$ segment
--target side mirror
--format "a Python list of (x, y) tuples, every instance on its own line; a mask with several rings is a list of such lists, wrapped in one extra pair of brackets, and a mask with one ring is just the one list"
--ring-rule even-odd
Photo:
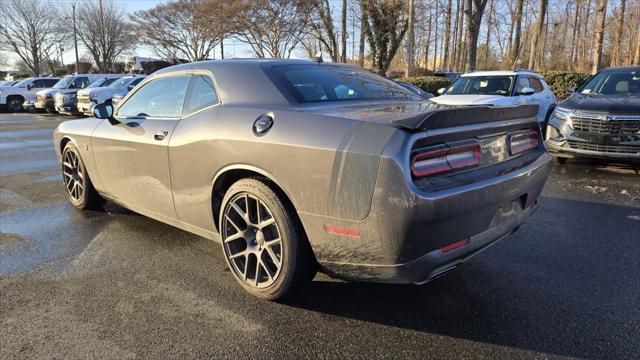
[(519, 95), (531, 95), (535, 93), (535, 91), (534, 89), (529, 87), (525, 87), (520, 91)]
[(30, 91), (32, 88), (32, 84), (28, 84), (27, 86), (27, 90)]
[(446, 90), (446, 88), (441, 88), (437, 90), (437, 92), (440, 96), (441, 95), (445, 94)]
[(128, 85), (127, 87), (128, 91), (131, 91), (134, 87), (134, 85)]
[(98, 104), (94, 106), (92, 110), (94, 117), (98, 118), (99, 119), (106, 119), (113, 125), (115, 125), (119, 123), (113, 116), (113, 108), (112, 104), (102, 103), (104, 104)]
[(576, 87), (573, 87), (569, 88), (566, 90), (567, 94), (573, 94), (575, 93), (577, 88)]

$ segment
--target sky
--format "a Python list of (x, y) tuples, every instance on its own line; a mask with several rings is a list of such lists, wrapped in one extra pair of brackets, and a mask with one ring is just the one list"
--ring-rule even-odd
[[(111, 0), (127, 14), (131, 14), (137, 11), (152, 8), (162, 3), (170, 2), (170, 0)], [(251, 48), (246, 44), (244, 44), (236, 39), (229, 38), (224, 40), (224, 47), (225, 57), (229, 58), (234, 57), (252, 57)], [(83, 0), (37, 0), (57, 7), (69, 6), (74, 3), (80, 4)], [(68, 64), (75, 63), (75, 54), (73, 45), (63, 51), (63, 60), (64, 64)], [(156, 57), (153, 53), (151, 49), (143, 46), (139, 46), (129, 55), (135, 55), (145, 57)], [(334, 21), (339, 21), (340, 16), (339, 13), (341, 0), (330, 0), (331, 5), (334, 13)], [(9, 68), (14, 68), (13, 64), (18, 58), (16, 54), (5, 52), (8, 57)], [(79, 53), (80, 57), (91, 57), (79, 42)], [(218, 45), (213, 54), (216, 59), (220, 58), (220, 48)], [(351, 50), (351, 38), (347, 47)], [(349, 21), (351, 20), (349, 15)]]

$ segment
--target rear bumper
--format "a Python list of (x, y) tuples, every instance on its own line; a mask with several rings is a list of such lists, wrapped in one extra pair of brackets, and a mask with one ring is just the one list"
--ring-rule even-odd
[(55, 104), (53, 99), (47, 98), (48, 99), (41, 100), (39, 99), (34, 102), (34, 105), (35, 109), (42, 110), (47, 110), (54, 111), (55, 109)]
[(450, 251), (439, 249), (433, 250), (407, 263), (386, 265), (358, 264), (324, 264), (325, 269), (331, 274), (340, 277), (357, 280), (363, 280), (388, 283), (409, 283), (422, 284), (434, 279), (455, 268), (462, 263), (516, 231), (521, 224), (532, 214), (537, 210), (537, 202), (518, 214), (499, 224), (469, 238), (469, 243)]

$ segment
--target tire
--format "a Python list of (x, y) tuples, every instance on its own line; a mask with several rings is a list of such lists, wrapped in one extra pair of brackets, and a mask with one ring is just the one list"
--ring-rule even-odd
[(61, 167), (64, 187), (70, 201), (77, 209), (97, 209), (106, 202), (98, 193), (93, 186), (84, 164), (76, 147), (70, 142), (65, 145), (62, 155), (63, 160)]
[(24, 101), (25, 100), (18, 96), (12, 96), (14, 97), (9, 97), (7, 100), (7, 108), (8, 112), (12, 112), (13, 113), (18, 112), (22, 112), (23, 111), (23, 107), (22, 105)]
[(292, 293), (303, 284), (310, 282), (317, 270), (316, 263), (303, 230), (292, 209), (263, 181), (251, 178), (236, 181), (225, 194), (219, 220), (221, 240), (224, 256), (228, 266), (235, 279), (247, 292), (256, 297), (267, 300), (279, 300)]
[(556, 162), (563, 165), (567, 163), (568, 158), (562, 157), (555, 157)]

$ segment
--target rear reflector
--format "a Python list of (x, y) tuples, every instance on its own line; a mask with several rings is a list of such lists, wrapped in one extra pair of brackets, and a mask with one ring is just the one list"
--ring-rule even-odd
[(423, 152), (419, 152), (413, 156), (411, 168), (413, 177), (419, 177), (432, 175), (452, 170), (456, 170), (476, 166), (481, 162), (481, 148), (478, 143), (474, 142), (456, 146), (441, 145), (437, 148), (427, 149)]
[(331, 233), (335, 234), (348, 236), (353, 237), (357, 237), (359, 238), (361, 234), (359, 230), (335, 227), (327, 225), (324, 225), (324, 229), (327, 233)]
[(531, 130), (525, 132), (514, 134), (509, 135), (508, 143), (509, 145), (509, 151), (510, 155), (516, 155), (537, 147), (539, 142), (539, 137), (538, 132)]
[(443, 253), (447, 253), (470, 243), (470, 239), (468, 238), (453, 243), (445, 246), (441, 248), (441, 252)]

